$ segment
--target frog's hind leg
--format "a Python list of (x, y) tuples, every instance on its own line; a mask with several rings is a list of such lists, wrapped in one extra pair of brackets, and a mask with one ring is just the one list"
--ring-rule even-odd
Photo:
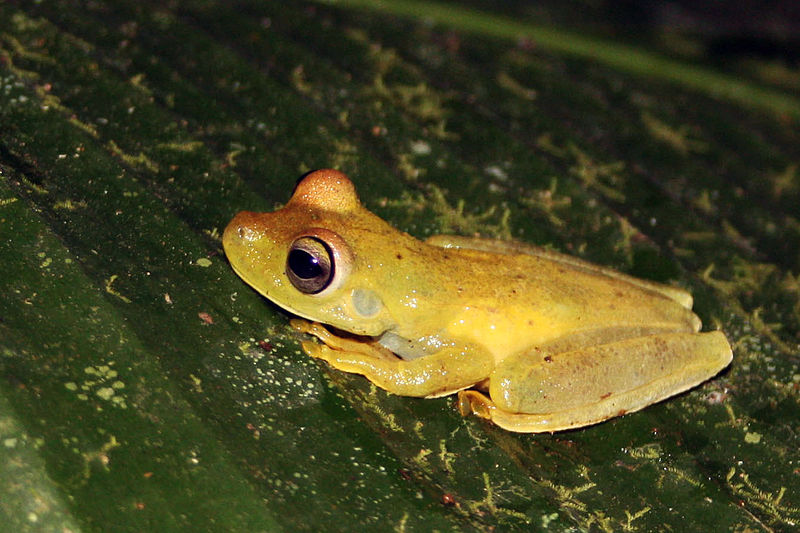
[(549, 354), (535, 351), (512, 357), (502, 362), (492, 374), (489, 390), (490, 398), (474, 390), (459, 392), (459, 406), (462, 414), (472, 413), (491, 420), (500, 427), (514, 432), (551, 432), (590, 425), (640, 409), (686, 390), (708, 379), (728, 365), (732, 356), (730, 346), (721, 331), (700, 334), (684, 333), (659, 334), (624, 340), (563, 353)]

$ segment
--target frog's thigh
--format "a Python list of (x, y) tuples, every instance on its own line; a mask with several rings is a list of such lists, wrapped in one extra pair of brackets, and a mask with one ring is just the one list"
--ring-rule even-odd
[(681, 333), (660, 334), (626, 340), (548, 356), (533, 352), (509, 358), (497, 367), (490, 380), (490, 400), (473, 391), (461, 396), (461, 408), (491, 419), (505, 429), (522, 432), (554, 431), (590, 425), (627, 412), (632, 412), (688, 389), (713, 376), (729, 363), (732, 356), (730, 347), (723, 333), (717, 331), (703, 334)]

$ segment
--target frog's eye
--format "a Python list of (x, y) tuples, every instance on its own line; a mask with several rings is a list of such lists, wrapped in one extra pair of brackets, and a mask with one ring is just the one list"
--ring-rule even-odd
[(286, 274), (293, 286), (305, 294), (317, 294), (329, 286), (334, 277), (334, 267), (333, 255), (328, 245), (318, 238), (306, 236), (295, 239), (290, 247), (286, 264)]

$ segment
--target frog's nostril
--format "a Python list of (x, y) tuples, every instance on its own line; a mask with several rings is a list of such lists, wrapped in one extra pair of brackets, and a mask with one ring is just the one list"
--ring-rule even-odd
[(256, 241), (263, 237), (263, 231), (260, 230), (249, 225), (245, 222), (235, 227), (235, 234), (241, 242), (247, 242)]

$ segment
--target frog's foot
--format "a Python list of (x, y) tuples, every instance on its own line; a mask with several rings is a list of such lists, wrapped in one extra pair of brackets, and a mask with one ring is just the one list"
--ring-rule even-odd
[(311, 357), (325, 361), (336, 368), (343, 370), (342, 368), (338, 368), (336, 363), (337, 359), (337, 351), (332, 349), (326, 345), (311, 341), (304, 341), (300, 343), (304, 352)]
[[(328, 348), (333, 351), (337, 351), (358, 353), (367, 356), (390, 360), (397, 360), (396, 356), (381, 346), (377, 342), (361, 337), (344, 337), (336, 335), (320, 324), (301, 319), (290, 319), (290, 325), (296, 330), (316, 337)], [(328, 361), (333, 357), (320, 348), (323, 346), (316, 343), (305, 341), (302, 345), (304, 351), (310, 356)]]
[(582, 421), (577, 423), (571, 422), (565, 418), (563, 413), (555, 413), (551, 415), (511, 413), (501, 409), (490, 399), (485, 395), (475, 390), (463, 390), (458, 393), (458, 404), (461, 415), (466, 416), (473, 414), (481, 418), (489, 420), (499, 427), (512, 432), (535, 433), (550, 432), (585, 425)]
[(462, 416), (466, 416), (473, 414), (481, 418), (492, 420), (492, 412), (496, 409), (496, 405), (486, 395), (474, 390), (461, 390), (458, 395), (458, 405), (459, 411)]

